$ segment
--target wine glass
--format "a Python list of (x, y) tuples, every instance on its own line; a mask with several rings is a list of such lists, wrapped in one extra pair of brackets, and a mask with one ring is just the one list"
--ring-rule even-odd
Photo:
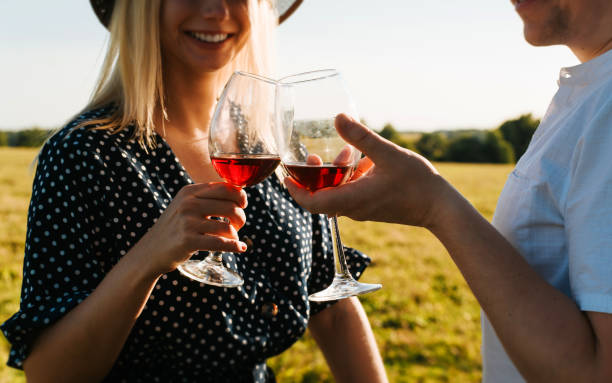
[[(277, 102), (277, 109), (282, 125), (280, 139), (282, 166), (301, 186), (310, 191), (341, 185), (351, 177), (362, 155), (358, 150), (344, 141), (338, 134), (335, 128), (335, 116), (341, 112), (358, 119), (356, 110), (339, 72), (331, 69), (310, 72), (289, 76), (279, 80)], [(338, 229), (337, 217), (328, 217), (332, 232), (333, 251), (335, 259), (335, 276), (330, 286), (309, 296), (311, 301), (320, 301), (337, 300), (378, 290), (383, 285), (361, 283), (356, 281), (349, 272)]]
[[(209, 151), (212, 164), (219, 175), (228, 183), (238, 188), (248, 187), (261, 182), (274, 171), (280, 162), (277, 142), (275, 101), (276, 91), (276, 82), (267, 78), (243, 72), (234, 72), (224, 89), (215, 109), (209, 130)], [(189, 278), (208, 284), (225, 287), (239, 287), (244, 282), (239, 273), (224, 266), (221, 252), (212, 252), (203, 260), (188, 260), (178, 267), (179, 271)], [(217, 217), (211, 219), (223, 219)]]

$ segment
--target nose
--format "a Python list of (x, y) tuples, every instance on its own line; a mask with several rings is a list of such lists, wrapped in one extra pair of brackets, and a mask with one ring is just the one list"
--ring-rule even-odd
[(227, 0), (201, 0), (200, 12), (204, 18), (221, 19), (225, 19), (229, 14), (229, 10), (227, 4)]

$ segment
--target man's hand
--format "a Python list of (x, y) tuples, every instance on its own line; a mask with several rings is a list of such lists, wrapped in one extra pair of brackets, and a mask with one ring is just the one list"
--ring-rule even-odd
[(448, 188), (452, 189), (439, 175), (435, 168), (426, 159), (415, 153), (400, 147), (384, 139), (364, 126), (343, 114), (336, 117), (336, 129), (345, 141), (363, 152), (367, 157), (361, 160), (357, 169), (351, 180), (345, 184), (334, 188), (326, 188), (312, 193), (302, 188), (290, 177), (286, 178), (285, 182), (291, 194), (298, 203), (313, 213), (324, 213), (330, 215), (347, 216), (356, 220), (368, 220), (424, 226), (428, 226), (432, 222), (440, 197), (454, 193), (444, 193)]

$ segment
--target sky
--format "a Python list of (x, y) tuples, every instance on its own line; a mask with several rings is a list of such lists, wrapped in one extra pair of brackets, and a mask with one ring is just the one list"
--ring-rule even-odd
[[(488, 129), (497, 127), (504, 121), (529, 112), (541, 118), (555, 90), (560, 67), (577, 65), (578, 61), (566, 47), (532, 47), (523, 40), (521, 21), (508, 0), (472, 0), (467, 2), (451, 0), (387, 0), (383, 1), (351, 0), (305, 0), (296, 12), (278, 28), (278, 76), (325, 68), (336, 68), (341, 72), (353, 96), (360, 115), (372, 129), (379, 129), (386, 123), (392, 123), (398, 130), (415, 131), (466, 128)], [(98, 22), (87, 0), (0, 0), (0, 129), (17, 129), (35, 126), (54, 128), (60, 126), (86, 104), (93, 89), (106, 47), (107, 32)]]

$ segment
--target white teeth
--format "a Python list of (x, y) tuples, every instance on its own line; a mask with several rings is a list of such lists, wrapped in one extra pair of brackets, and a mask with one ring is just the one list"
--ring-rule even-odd
[(218, 43), (223, 41), (227, 39), (229, 35), (227, 34), (209, 34), (194, 32), (190, 32), (191, 35), (197, 39), (204, 42), (213, 43)]

